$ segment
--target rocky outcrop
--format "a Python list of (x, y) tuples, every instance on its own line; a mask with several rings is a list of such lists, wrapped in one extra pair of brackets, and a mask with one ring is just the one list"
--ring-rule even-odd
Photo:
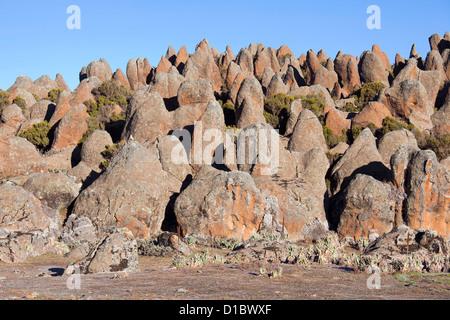
[(247, 240), (258, 231), (264, 215), (264, 200), (249, 173), (235, 171), (227, 172), (222, 172), (205, 165), (197, 174), (191, 184), (180, 194), (175, 203), (175, 213), (179, 224), (184, 234), (201, 234), (213, 238), (235, 238)]
[(318, 119), (312, 111), (305, 109), (300, 113), (289, 142), (288, 148), (290, 151), (303, 152), (307, 152), (316, 147), (320, 148), (326, 152), (328, 151), (328, 149), (323, 133), (322, 127)]
[(166, 179), (155, 149), (148, 149), (137, 142), (128, 142), (112, 160), (107, 169), (97, 180), (80, 194), (75, 203), (72, 213), (78, 217), (86, 217), (90, 219), (100, 237), (107, 233), (110, 228), (117, 226), (128, 227), (136, 238), (144, 239), (160, 230), (164, 217), (165, 208), (168, 202), (167, 187), (164, 183)]

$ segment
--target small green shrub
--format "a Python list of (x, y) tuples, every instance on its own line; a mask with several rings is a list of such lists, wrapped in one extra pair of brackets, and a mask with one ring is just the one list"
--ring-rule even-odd
[(289, 113), (291, 103), (294, 101), (294, 97), (286, 95), (287, 94), (281, 93), (277, 93), (272, 96), (272, 99), (265, 99), (264, 104), (264, 109), (268, 112), (272, 114), (272, 115), (279, 116), (282, 111)]
[(100, 167), (103, 171), (106, 170), (112, 158), (116, 155), (117, 155), (124, 145), (124, 141), (122, 141), (112, 145), (108, 145), (105, 150), (101, 152), (101, 154), (104, 158), (105, 160), (101, 163)]
[(352, 141), (356, 140), (356, 139), (363, 130), (363, 128), (361, 127), (354, 126), (354, 127), (352, 126), (350, 134), (351, 134), (351, 137)]
[(269, 124), (274, 128), (278, 128), (279, 126), (279, 117), (268, 112), (264, 110), (264, 116), (267, 123)]
[(22, 110), (24, 112), (26, 108), (26, 103), (24, 99), (22, 97), (18, 96), (13, 100), (13, 103), (20, 107)]
[(9, 93), (2, 90), (0, 90), (0, 115), (3, 110), (3, 108), (10, 105), (11, 104), (9, 98)]
[(50, 142), (48, 135), (51, 128), (50, 123), (49, 125), (47, 121), (44, 121), (33, 125), (31, 129), (24, 131), (19, 134), (19, 136), (26, 139), (38, 148), (38, 149), (43, 150), (48, 147), (48, 146)]
[(106, 81), (102, 83), (99, 87), (93, 90), (92, 92), (96, 98), (99, 107), (105, 105), (118, 105), (124, 108), (128, 106), (128, 101), (132, 95), (133, 91), (127, 89), (114, 80), (109, 80), (111, 81)]
[(105, 128), (105, 124), (101, 123), (97, 118), (93, 118), (91, 117), (87, 119), (88, 128), (86, 132), (83, 135), (79, 143), (79, 145), (82, 145), (87, 138), (96, 130), (104, 130)]
[(343, 111), (353, 113), (357, 113), (361, 111), (361, 109), (352, 103), (348, 102), (340, 109)]
[(450, 156), (450, 133), (439, 137), (433, 137), (429, 135), (424, 134), (417, 130), (416, 134), (415, 134), (418, 145), (421, 149), (430, 149), (434, 151), (439, 161), (446, 158)]
[(323, 113), (324, 109), (326, 105), (325, 102), (325, 97), (321, 93), (314, 95), (315, 94), (310, 94), (305, 97), (301, 96), (302, 102), (302, 107), (311, 111), (319, 118)]
[(334, 147), (341, 142), (347, 142), (347, 134), (344, 128), (341, 136), (336, 135), (327, 125), (323, 125), (323, 134), (325, 138), (327, 145), (330, 149)]
[(51, 89), (48, 93), (48, 95), (46, 99), (54, 103), (57, 103), (59, 96), (63, 90), (62, 89), (58, 89), (54, 88), (55, 89)]
[(383, 119), (382, 126), (382, 131), (383, 135), (391, 131), (401, 130), (402, 129), (406, 129), (411, 131), (415, 128), (414, 125), (410, 124), (408, 125), (395, 119), (391, 117), (387, 117)]
[(374, 100), (375, 98), (385, 86), (383, 83), (379, 82), (373, 82), (365, 85), (361, 88), (356, 89), (353, 93), (351, 97), (355, 98), (355, 103), (358, 108), (361, 109), (369, 102)]

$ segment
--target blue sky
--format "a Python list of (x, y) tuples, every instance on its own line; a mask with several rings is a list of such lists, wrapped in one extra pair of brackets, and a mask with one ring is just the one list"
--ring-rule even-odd
[[(34, 80), (46, 73), (52, 78), (60, 72), (72, 90), (78, 85), (78, 74), (82, 67), (102, 57), (108, 61), (114, 72), (119, 67), (125, 72), (127, 61), (132, 58), (147, 57), (152, 65), (156, 66), (170, 44), (177, 50), (184, 44), (192, 54), (197, 43), (206, 37), (212, 47), (217, 47), (221, 53), (228, 43), (235, 53), (253, 41), (276, 48), (286, 43), (298, 57), (311, 48), (317, 53), (322, 48), (333, 59), (339, 50), (357, 56), (377, 43), (393, 63), (396, 52), (408, 58), (412, 44), (416, 43), (418, 52), (425, 58), (429, 50), (428, 37), (434, 33), (444, 34), (450, 27), (450, 0), (411, 1), (351, 0), (333, 0), (311, 1), (295, 0), (273, 1), (236, 0), (216, 1), (206, 0), (188, 1), (173, 0), (169, 1), (149, 0), (124, 1), (112, 0), (62, 0), (38, 1), (0, 0), (0, 26), (1, 34), (0, 67), (0, 89), (7, 90), (19, 75), (27, 75)], [(366, 27), (367, 7), (374, 4), (381, 8), (381, 30), (370, 30)], [(70, 30), (66, 27), (67, 7), (73, 4), (81, 8), (81, 30)]]

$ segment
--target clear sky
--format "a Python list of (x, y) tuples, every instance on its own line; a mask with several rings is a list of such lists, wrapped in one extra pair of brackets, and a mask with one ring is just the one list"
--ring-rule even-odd
[[(374, 42), (387, 53), (392, 63), (397, 52), (408, 59), (412, 44), (416, 43), (418, 53), (425, 57), (429, 50), (428, 37), (435, 33), (443, 34), (450, 29), (450, 0), (409, 1), (405, 0), (388, 1), (380, 0), (323, 0), (319, 1), (287, 0), (282, 1), (250, 0), (228, 0), (224, 1), (202, 0), (189, 1), (185, 0), (132, 0), (128, 1), (108, 0), (49, 0), (45, 1), (0, 0), (0, 28), (1, 32), (0, 67), (0, 88), (6, 91), (13, 83), (18, 75), (27, 75), (34, 80), (46, 73), (53, 79), (60, 72), (72, 90), (78, 85), (78, 74), (82, 67), (102, 57), (108, 61), (113, 71), (120, 67), (125, 73), (127, 61), (132, 58), (147, 57), (154, 67), (171, 44), (177, 51), (184, 44), (192, 54), (197, 43), (206, 37), (211, 46), (223, 51), (228, 43), (236, 54), (241, 47), (246, 47), (253, 41), (278, 49), (284, 43), (298, 56), (312, 48), (316, 53), (323, 48), (328, 56), (334, 58), (339, 50), (358, 56), (365, 50), (370, 50)], [(365, 26), (370, 14), (366, 13), (367, 7), (373, 4), (381, 8), (381, 30), (370, 30)], [(81, 30), (69, 30), (65, 24), (70, 15), (65, 12), (70, 5), (78, 5), (81, 10)]]

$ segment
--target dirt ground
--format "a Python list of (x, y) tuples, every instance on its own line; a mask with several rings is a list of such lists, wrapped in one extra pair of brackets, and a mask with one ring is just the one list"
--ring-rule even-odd
[(68, 289), (67, 282), (68, 276), (62, 274), (69, 261), (61, 256), (46, 255), (18, 264), (10, 264), (0, 263), (0, 299), (61, 299), (68, 300), (72, 299), (91, 300), (104, 299), (137, 300), (143, 299), (184, 300), (222, 299), (231, 300), (269, 300), (288, 299), (292, 300), (329, 299), (450, 299), (450, 274), (428, 275), (381, 275), (381, 289), (367, 289), (366, 281), (370, 275), (330, 265), (263, 265), (267, 272), (282, 269), (282, 275), (274, 278), (260, 274), (261, 265), (236, 264), (216, 264), (193, 268), (172, 268), (172, 258), (166, 257), (162, 258), (139, 256), (140, 271), (128, 274), (94, 274), (80, 276), (80, 289)]

